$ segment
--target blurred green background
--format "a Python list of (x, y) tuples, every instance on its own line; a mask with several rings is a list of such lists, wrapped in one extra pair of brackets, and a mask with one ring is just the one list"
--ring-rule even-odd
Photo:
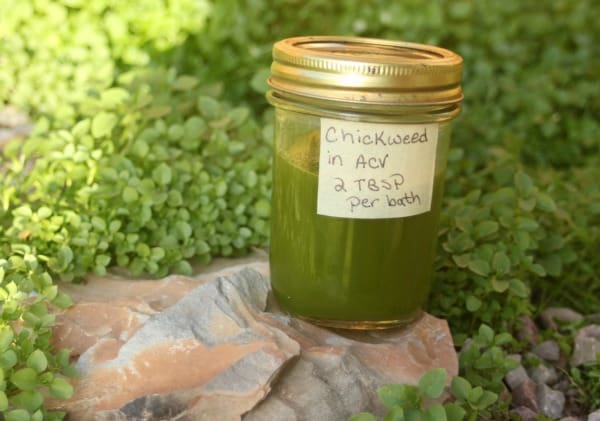
[[(600, 312), (600, 4), (597, 0), (395, 0), (18, 0), (0, 0), (0, 109), (17, 109), (27, 114), (35, 126), (31, 135), (6, 146), (0, 155), (0, 326), (17, 350), (22, 366), (37, 348), (45, 351), (51, 371), (68, 372), (68, 353), (54, 359), (48, 342), (50, 318), (46, 317), (44, 299), (64, 308), (71, 301), (54, 286), (54, 279), (77, 280), (91, 271), (100, 274), (117, 265), (135, 274), (192, 273), (191, 261), (207, 262), (214, 256), (235, 256), (269, 243), (272, 112), (265, 100), (272, 45), (277, 40), (295, 35), (336, 34), (388, 38), (438, 45), (455, 51), (464, 57), (464, 109), (454, 124), (436, 266), (435, 283), (428, 311), (448, 319), (458, 346), (485, 322), (497, 332), (516, 332), (520, 315), (535, 315), (548, 306), (567, 306), (584, 313)], [(0, 406), (16, 408), (14, 414), (41, 412), (43, 397), (33, 393), (24, 401), (13, 383), (0, 396)], [(599, 407), (597, 375), (589, 375), (587, 408)], [(13, 336), (13, 322), (25, 314), (30, 335)], [(61, 382), (55, 397), (66, 398), (73, 392)], [(32, 292), (38, 293), (34, 308), (24, 299)]]

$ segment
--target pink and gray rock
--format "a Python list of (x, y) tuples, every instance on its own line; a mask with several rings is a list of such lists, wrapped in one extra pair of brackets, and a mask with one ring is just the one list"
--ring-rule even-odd
[(417, 383), (419, 376), (432, 367), (444, 367), (451, 376), (457, 374), (457, 361), (447, 323), (426, 314), (407, 330), (349, 333), (326, 330), (278, 312), (269, 295), (268, 264), (261, 258), (240, 266), (190, 277), (173, 276), (160, 280), (128, 280), (116, 277), (90, 278), (86, 286), (68, 285), (64, 290), (71, 295), (76, 304), (58, 318), (55, 334), (56, 346), (73, 349), (81, 375), (75, 386), (76, 395), (68, 401), (51, 402), (53, 406), (67, 411), (72, 419), (123, 420), (183, 419), (206, 420), (250, 420), (255, 421), (280, 419), (345, 420), (353, 414), (366, 410), (382, 415), (383, 410), (376, 397), (376, 388), (387, 383)]

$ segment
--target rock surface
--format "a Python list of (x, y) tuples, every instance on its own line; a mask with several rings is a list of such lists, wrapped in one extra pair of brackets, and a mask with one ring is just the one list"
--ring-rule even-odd
[(559, 391), (551, 389), (551, 388), (544, 384), (538, 384), (537, 391), (537, 398), (540, 412), (546, 416), (555, 419), (562, 417), (565, 403), (565, 397), (563, 393)]
[(537, 345), (532, 349), (532, 353), (542, 359), (548, 361), (559, 361), (560, 357), (560, 350), (559, 346), (556, 341), (552, 340), (548, 340), (541, 343)]
[(592, 362), (597, 360), (597, 356), (600, 352), (600, 325), (589, 325), (579, 330), (574, 341), (574, 350), (571, 359), (571, 366), (577, 366), (588, 362)]
[(543, 311), (540, 315), (540, 319), (542, 326), (555, 330), (559, 329), (556, 320), (564, 323), (570, 323), (583, 320), (583, 315), (571, 309), (562, 307), (550, 307)]
[(549, 367), (543, 364), (541, 364), (534, 368), (531, 372), (530, 376), (533, 381), (539, 384), (544, 383), (542, 384), (550, 385), (554, 384), (558, 379), (558, 375), (557, 371), (553, 367)]
[(128, 280), (118, 277), (90, 278), (86, 286), (68, 285), (64, 289), (77, 303), (58, 318), (54, 336), (57, 346), (70, 348), (77, 359), (80, 377), (75, 385), (76, 395), (68, 401), (51, 402), (53, 406), (67, 411), (72, 419), (121, 420), (241, 420), (342, 420), (361, 411), (384, 413), (376, 396), (376, 388), (387, 383), (417, 383), (419, 376), (432, 367), (445, 367), (451, 376), (457, 373), (457, 359), (446, 322), (426, 314), (412, 326), (404, 330), (353, 333), (327, 330), (288, 316), (279, 311), (269, 296), (268, 267), (263, 256), (240, 265), (189, 277), (173, 276), (160, 280)]
[(589, 414), (587, 421), (600, 421), (600, 409)]
[(538, 412), (539, 408), (537, 398), (537, 388), (536, 383), (529, 379), (527, 380), (518, 385), (512, 392), (513, 403), (515, 407), (526, 407), (530, 409), (535, 412)]

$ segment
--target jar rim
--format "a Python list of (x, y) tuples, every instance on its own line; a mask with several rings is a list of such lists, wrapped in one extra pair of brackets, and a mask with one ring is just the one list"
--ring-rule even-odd
[(370, 105), (438, 105), (459, 103), (463, 98), (461, 86), (463, 60), (460, 56), (449, 50), (429, 45), (399, 41), (369, 38), (338, 36), (309, 36), (288, 38), (277, 42), (273, 48), (273, 61), (268, 82), (272, 89), (284, 93), (331, 101)]

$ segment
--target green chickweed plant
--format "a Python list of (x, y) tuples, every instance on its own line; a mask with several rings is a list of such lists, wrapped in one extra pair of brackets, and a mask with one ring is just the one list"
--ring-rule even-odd
[(600, 352), (598, 352), (596, 361), (587, 363), (580, 367), (572, 367), (569, 373), (571, 380), (576, 384), (581, 394), (580, 402), (583, 406), (587, 407), (589, 412), (592, 412), (600, 409)]
[[(447, 383), (447, 373), (445, 369), (439, 368), (431, 369), (420, 378), (417, 386), (409, 385), (387, 385), (378, 389), (378, 395), (380, 400), (388, 410), (383, 421), (474, 421), (478, 419), (495, 420), (502, 419), (508, 410), (508, 402), (500, 401), (499, 397), (504, 389), (502, 381), (507, 372), (515, 368), (518, 364), (506, 355), (505, 347), (514, 341), (509, 333), (496, 334), (488, 325), (481, 325), (477, 334), (467, 342), (459, 356), (460, 375), (452, 378), (450, 384), (450, 396), (444, 404), (430, 402), (441, 397)], [(375, 415), (368, 413), (362, 413), (352, 417), (350, 421), (376, 421)]]
[[(452, 401), (444, 404), (436, 403), (426, 403), (431, 399), (438, 399), (444, 391), (447, 380), (446, 369), (438, 368), (429, 370), (420, 378), (417, 386), (407, 385), (392, 385), (384, 386), (378, 389), (379, 398), (388, 411), (382, 420), (387, 421), (457, 421), (483, 419), (490, 414), (486, 409), (496, 402), (498, 397), (495, 393), (484, 389), (480, 386), (474, 387), (465, 378), (458, 376), (452, 378), (450, 389)], [(361, 413), (352, 417), (349, 421), (375, 421), (376, 417), (369, 413)]]
[(531, 313), (531, 294), (543, 277), (559, 278), (562, 274), (564, 265), (576, 261), (577, 255), (573, 247), (561, 233), (560, 228), (566, 223), (552, 197), (534, 184), (533, 180), (508, 153), (502, 150), (491, 150), (491, 160), (482, 168), (473, 168), (472, 161), (466, 159), (462, 150), (454, 149), (450, 156), (448, 190), (441, 222), (438, 257), (435, 274), (436, 278), (430, 309), (434, 313), (449, 319), (456, 339), (460, 343), (465, 336), (484, 323), (509, 332), (517, 326), (519, 315)]
[[(46, 258), (49, 269), (67, 281), (91, 271), (104, 275), (107, 266), (127, 267), (135, 276), (145, 273), (162, 277), (169, 272), (189, 274), (192, 268), (186, 259), (194, 257), (205, 264), (214, 255), (234, 255), (247, 251), (249, 247), (266, 244), (269, 232), (270, 148), (259, 125), (250, 117), (247, 108), (232, 108), (195, 88), (199, 82), (194, 78), (158, 71), (122, 74), (123, 85), (98, 93), (92, 93), (82, 105), (80, 119), (70, 130), (48, 129), (42, 119), (33, 135), (24, 142), (9, 146), (5, 152), (4, 203), (10, 216), (6, 221), (6, 235), (21, 240)], [(27, 163), (34, 163), (27, 172), (21, 171)]]
[[(29, 297), (24, 291), (28, 287), (18, 283), (22, 273), (14, 267), (19, 264), (19, 256), (15, 255), (8, 261), (0, 259), (0, 272), (4, 278), (1, 283), (0, 290), (1, 311), (0, 316), (0, 408), (5, 420), (21, 421), (25, 420), (62, 419), (65, 414), (59, 411), (48, 411), (44, 406), (45, 398), (65, 399), (72, 396), (73, 389), (69, 381), (64, 376), (75, 376), (76, 372), (70, 361), (69, 351), (65, 349), (55, 352), (50, 343), (51, 329), (55, 316), (48, 311), (48, 300), (55, 305), (66, 306), (70, 302), (64, 295), (57, 293), (56, 285), (45, 287), (43, 296)], [(28, 270), (32, 271), (31, 267), (34, 260), (28, 255)], [(37, 274), (41, 276), (48, 273)]]

